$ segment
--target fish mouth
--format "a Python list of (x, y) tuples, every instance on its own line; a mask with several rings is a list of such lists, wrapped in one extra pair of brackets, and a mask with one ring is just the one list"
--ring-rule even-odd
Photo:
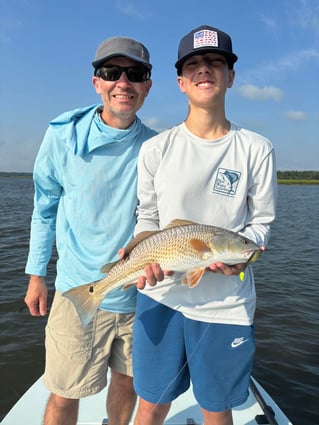
[(258, 258), (262, 251), (263, 250), (259, 250), (255, 251), (249, 251), (250, 255), (248, 259), (248, 263), (252, 263), (256, 262)]

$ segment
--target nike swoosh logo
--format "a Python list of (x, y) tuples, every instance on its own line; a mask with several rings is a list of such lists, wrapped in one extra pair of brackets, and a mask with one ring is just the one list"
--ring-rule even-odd
[(232, 341), (231, 346), (233, 348), (235, 348), (239, 346), (248, 341), (248, 339), (238, 339), (240, 340), (236, 340)]

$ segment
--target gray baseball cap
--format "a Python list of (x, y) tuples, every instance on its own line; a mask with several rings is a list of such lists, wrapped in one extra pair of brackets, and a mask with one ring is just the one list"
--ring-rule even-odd
[(105, 40), (97, 47), (95, 58), (92, 64), (95, 69), (97, 69), (107, 60), (117, 56), (123, 56), (129, 58), (142, 64), (150, 70), (152, 69), (152, 65), (150, 63), (150, 55), (148, 49), (141, 43), (131, 38), (125, 37), (112, 37)]

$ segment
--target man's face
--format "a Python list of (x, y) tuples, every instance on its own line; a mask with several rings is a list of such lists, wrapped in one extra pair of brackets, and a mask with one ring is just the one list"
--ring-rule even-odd
[[(104, 107), (103, 110), (103, 118), (111, 127), (115, 122), (119, 122), (122, 120), (129, 123), (133, 122), (136, 113), (141, 107), (152, 85), (152, 81), (150, 79), (140, 82), (133, 82), (129, 80), (126, 72), (122, 72), (116, 81), (107, 81), (99, 76), (94, 76), (92, 79), (97, 94), (101, 95)], [(103, 63), (103, 67), (117, 66), (124, 67), (138, 67), (143, 69), (143, 66), (139, 63), (124, 57), (115, 57)]]

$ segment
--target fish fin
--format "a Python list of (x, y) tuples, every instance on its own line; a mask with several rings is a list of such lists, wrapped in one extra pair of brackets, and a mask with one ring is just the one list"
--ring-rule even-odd
[(97, 294), (95, 288), (95, 283), (90, 283), (92, 284), (88, 284), (73, 288), (63, 293), (62, 295), (70, 300), (73, 304), (79, 316), (81, 323), (83, 327), (87, 326), (92, 319), (102, 301), (104, 297), (104, 294)]
[[(132, 251), (135, 246), (139, 244), (142, 240), (146, 239), (151, 236), (160, 232), (162, 230), (156, 230), (152, 231), (145, 231), (140, 233), (133, 238), (128, 244), (125, 248), (125, 251), (128, 253)], [(192, 221), (181, 219), (174, 219), (166, 226), (163, 228), (165, 229), (188, 225), (191, 225), (198, 224)]]
[(123, 291), (128, 289), (133, 286), (136, 286), (137, 282), (138, 281), (133, 281), (135, 282), (129, 282), (123, 285), (121, 289)]
[(165, 229), (177, 227), (182, 226), (191, 225), (198, 224), (192, 221), (181, 219), (173, 219), (166, 227), (165, 225)]
[(183, 274), (181, 282), (182, 286), (184, 286), (188, 285), (187, 276), (185, 271), (185, 274)]
[(100, 270), (102, 274), (103, 273), (109, 273), (109, 272), (113, 267), (114, 265), (118, 263), (118, 261), (110, 263), (108, 263), (102, 266)]
[(186, 285), (186, 284), (190, 287), (188, 288), (193, 288), (198, 285), (198, 284), (200, 281), (206, 270), (205, 268), (200, 268), (198, 269), (188, 270), (184, 275), (182, 279), (182, 285)]
[(135, 237), (131, 240), (125, 248), (125, 252), (128, 254), (142, 241), (155, 234), (160, 232), (160, 230), (155, 230), (157, 231), (145, 231), (140, 233)]
[(189, 242), (193, 249), (194, 249), (199, 253), (201, 258), (203, 259), (207, 256), (208, 252), (211, 256), (211, 250), (207, 244), (199, 239), (192, 238), (194, 239), (190, 239)]

